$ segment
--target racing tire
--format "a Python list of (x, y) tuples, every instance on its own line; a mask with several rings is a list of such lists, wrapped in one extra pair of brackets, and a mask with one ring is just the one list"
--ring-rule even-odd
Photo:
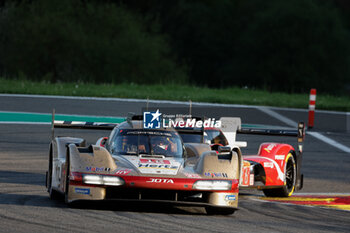
[(50, 199), (55, 200), (61, 199), (62, 197), (62, 195), (57, 191), (52, 188), (52, 167), (53, 163), (52, 158), (52, 153), (50, 153), (49, 162), (49, 166), (48, 170), (46, 174), (46, 184), (47, 190), (49, 193), (49, 195)]
[(67, 149), (68, 151), (66, 158), (65, 179), (65, 187), (64, 198), (65, 202), (69, 207), (70, 205), (70, 203), (68, 198), (69, 194), (70, 178), (70, 162), (69, 149)]
[(284, 186), (281, 188), (267, 189), (263, 189), (265, 196), (270, 197), (288, 197), (292, 195), (295, 189), (296, 181), (296, 164), (294, 159), (291, 153), (290, 152), (287, 156), (286, 162), (285, 173), (285, 179)]
[(230, 215), (234, 213), (236, 209), (235, 208), (225, 207), (216, 207), (209, 206), (205, 207), (205, 208), (208, 215)]
[(70, 178), (70, 158), (69, 149), (67, 148), (66, 164), (65, 177), (65, 185), (64, 200), (66, 204), (69, 208), (80, 208), (81, 206), (81, 204), (77, 201), (69, 201), (69, 196)]

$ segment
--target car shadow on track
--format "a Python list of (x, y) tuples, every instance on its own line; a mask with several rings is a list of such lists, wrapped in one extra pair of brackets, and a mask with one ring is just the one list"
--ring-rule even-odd
[[(65, 204), (63, 196), (58, 200), (51, 200), (47, 192), (42, 190), (46, 190), (45, 185), (45, 174), (27, 172), (5, 171), (0, 169), (0, 181), (6, 188), (7, 184), (13, 184), (16, 186), (12, 186), (8, 192), (6, 189), (0, 190), (0, 205), (36, 206), (37, 207), (50, 207), (59, 208), (86, 209), (106, 211), (136, 212), (147, 213), (162, 213), (169, 214), (192, 215), (206, 215), (205, 207), (180, 206), (168, 203), (152, 202), (128, 201), (82, 201), (76, 202), (72, 205)], [(29, 186), (21, 186), (23, 185), (34, 185), (37, 187), (28, 189)], [(38, 195), (34, 194), (41, 193)]]
[(132, 212), (151, 213), (177, 214), (182, 215), (206, 215), (204, 207), (200, 207), (180, 206), (172, 204), (167, 203), (151, 202), (125, 201), (80, 201), (70, 205), (69, 204), (70, 208), (78, 209), (82, 209), (87, 210), (85, 209), (108, 211)]
[(107, 211), (128, 212), (151, 213), (178, 214), (176, 215), (207, 215), (203, 207), (188, 207), (178, 206), (166, 203), (152, 203), (154, 202), (146, 203), (141, 202), (119, 201), (82, 201), (74, 202), (74, 204), (67, 205), (64, 201), (62, 195), (62, 199), (55, 200), (51, 200), (47, 194), (43, 193), (39, 195), (29, 194), (0, 193), (0, 209), (2, 205), (32, 206), (38, 207), (42, 207), (63, 208), (61, 209), (70, 208), (76, 210), (92, 210)]

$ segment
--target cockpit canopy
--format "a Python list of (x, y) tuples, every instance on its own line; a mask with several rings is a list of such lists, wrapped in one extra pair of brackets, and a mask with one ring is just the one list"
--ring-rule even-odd
[(180, 137), (176, 131), (163, 130), (145, 129), (119, 129), (114, 135), (110, 142), (109, 149), (112, 154), (117, 155), (161, 155), (167, 157), (183, 157), (183, 153), (184, 154), (182, 141)]

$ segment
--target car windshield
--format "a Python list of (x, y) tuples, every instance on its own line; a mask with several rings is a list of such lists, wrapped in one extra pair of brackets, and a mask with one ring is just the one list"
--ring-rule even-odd
[(175, 131), (169, 131), (138, 129), (120, 129), (116, 135), (111, 143), (111, 147), (110, 147), (112, 154), (123, 155), (160, 155), (168, 157), (183, 157), (183, 150), (182, 143), (181, 139)]

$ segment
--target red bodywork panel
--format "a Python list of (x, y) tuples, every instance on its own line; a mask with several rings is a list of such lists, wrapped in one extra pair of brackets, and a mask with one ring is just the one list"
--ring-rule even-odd
[(260, 145), (258, 155), (243, 155), (244, 160), (257, 162), (262, 165), (265, 171), (266, 179), (265, 186), (279, 186), (284, 185), (285, 164), (287, 156), (290, 151), (294, 151), (293, 147), (287, 144), (273, 143), (264, 143)]
[[(194, 183), (199, 180), (213, 180), (211, 179), (202, 179), (182, 178), (160, 177), (147, 177), (131, 176), (127, 176), (117, 175), (125, 181), (124, 185), (119, 187), (130, 188), (134, 188), (157, 189), (169, 190), (190, 191), (194, 191), (193, 186)], [(100, 185), (83, 184), (82, 179), (82, 173), (75, 173), (71, 175), (70, 184), (75, 185), (95, 187)], [(232, 180), (232, 188), (229, 192), (238, 192), (239, 180), (237, 179)], [(222, 192), (228, 192), (228, 190), (211, 190), (209, 191)], [(107, 175), (105, 174), (95, 174), (98, 175)]]
[[(121, 177), (124, 179), (126, 183), (125, 187), (134, 188), (160, 189), (174, 190), (191, 191), (193, 190), (193, 185), (196, 181), (201, 180), (211, 180), (209, 179), (202, 179), (180, 178), (172, 178), (150, 177), (145, 177), (127, 176), (123, 176), (125, 177)], [(231, 191), (234, 192), (238, 192), (238, 187), (239, 181), (240, 180), (236, 179), (235, 180), (231, 180), (232, 182), (232, 187)], [(226, 191), (223, 192), (227, 192), (227, 189)]]

